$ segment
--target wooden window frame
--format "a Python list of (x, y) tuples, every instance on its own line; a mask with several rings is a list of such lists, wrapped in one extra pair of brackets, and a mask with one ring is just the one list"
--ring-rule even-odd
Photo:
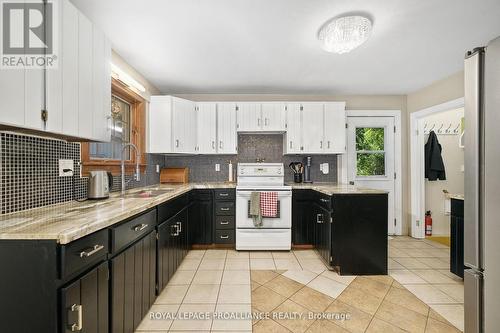
[[(141, 173), (144, 173), (146, 166), (145, 152), (146, 146), (146, 100), (118, 80), (112, 78), (112, 94), (122, 99), (131, 105), (131, 129), (130, 142), (136, 145), (140, 153), (140, 165)], [(114, 176), (121, 175), (121, 161), (112, 159), (92, 159), (90, 155), (89, 142), (81, 142), (82, 175), (87, 176), (89, 171), (98, 170), (103, 170), (111, 172)], [(133, 174), (135, 170), (136, 158), (135, 151), (131, 150), (131, 154), (130, 159), (125, 161), (125, 174)]]

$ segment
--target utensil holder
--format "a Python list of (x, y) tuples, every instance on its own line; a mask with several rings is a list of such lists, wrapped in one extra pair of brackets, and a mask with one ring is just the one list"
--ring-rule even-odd
[(301, 183), (302, 181), (302, 173), (295, 173), (294, 176), (294, 182), (297, 183)]

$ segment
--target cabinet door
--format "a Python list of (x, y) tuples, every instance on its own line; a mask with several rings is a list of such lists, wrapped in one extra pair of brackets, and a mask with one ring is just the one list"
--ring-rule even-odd
[(213, 227), (213, 204), (212, 200), (196, 200), (189, 208), (188, 216), (189, 222), (189, 244), (201, 244), (208, 245), (213, 243), (212, 233)]
[(216, 103), (197, 103), (197, 153), (202, 154), (215, 154), (217, 151), (216, 145), (217, 143), (217, 128)]
[(302, 118), (301, 105), (298, 103), (289, 103), (286, 107), (286, 119), (287, 123), (285, 149), (286, 153), (301, 153), (302, 135)]
[(276, 103), (270, 102), (268, 103), (262, 103), (261, 107), (262, 109), (262, 127), (264, 131), (285, 131), (286, 116), (285, 113), (285, 103)]
[(345, 123), (346, 125), (345, 110), (345, 102), (332, 102), (324, 104), (324, 153), (345, 153), (346, 147), (346, 130)]
[(61, 332), (72, 332), (76, 331), (89, 332), (104, 333), (108, 332), (108, 270), (107, 263), (102, 264), (68, 286), (61, 288)]
[(312, 154), (319, 153), (323, 153), (324, 147), (324, 139), (323, 135), (324, 131), (324, 120), (323, 103), (302, 103), (302, 141), (303, 153)]
[(109, 124), (111, 116), (111, 110), (107, 108), (107, 95), (111, 96), (111, 92), (110, 87), (107, 86), (107, 76), (112, 74), (107, 71), (106, 63), (108, 60), (106, 47), (109, 46), (103, 33), (94, 26), (93, 29), (93, 103), (93, 139), (100, 141), (110, 141), (110, 133)]
[(171, 131), (173, 127), (172, 124), (172, 96), (151, 96), (150, 101), (148, 116), (149, 134), (148, 153), (172, 153), (172, 142)]
[(94, 105), (93, 102), (93, 91), (92, 87), (93, 83), (93, 63), (92, 59), (93, 55), (93, 28), (92, 24), (82, 13), (78, 13), (78, 136), (82, 138), (92, 138), (93, 132), (93, 114), (92, 109)]
[(193, 129), (196, 128), (196, 113), (194, 107), (194, 103), (190, 101), (173, 97), (172, 100), (172, 107), (173, 113), (172, 122), (173, 144), (173, 152), (182, 153), (195, 153), (196, 133)]
[(217, 123), (218, 145), (218, 154), (237, 154), (237, 143), (236, 120), (236, 107), (235, 103), (217, 103)]
[[(61, 57), (59, 62), (62, 78), (62, 130), (63, 134), (73, 136), (78, 136), (79, 108), (79, 16), (78, 11), (74, 5), (69, 1), (61, 1), (62, 15), (62, 21), (61, 28), (62, 32), (61, 43)], [(57, 86), (54, 94), (58, 95)]]
[(250, 102), (246, 103), (237, 103), (237, 130), (243, 132), (253, 132), (262, 130), (262, 120), (261, 107), (260, 103), (253, 103)]
[(2, 69), (0, 77), (0, 92), (1, 96), (0, 101), (0, 123), (7, 125), (18, 126), (23, 127), (25, 122), (25, 74), (23, 70), (15, 69)]

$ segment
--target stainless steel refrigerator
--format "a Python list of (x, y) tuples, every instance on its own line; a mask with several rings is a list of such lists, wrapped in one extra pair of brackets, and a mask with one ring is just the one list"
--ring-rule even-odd
[(465, 129), (464, 133), (465, 159), (464, 248), (464, 287), (465, 329), (465, 333), (487, 332), (500, 332), (500, 37), (490, 42), (486, 47), (477, 48), (466, 54), (464, 71), (465, 85)]

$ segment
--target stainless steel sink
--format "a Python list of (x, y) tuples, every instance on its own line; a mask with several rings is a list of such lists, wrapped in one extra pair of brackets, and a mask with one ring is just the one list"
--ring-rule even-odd
[(174, 189), (172, 188), (150, 188), (152, 189), (141, 190), (126, 194), (125, 193), (125, 197), (132, 198), (151, 198), (168, 193), (174, 191)]

